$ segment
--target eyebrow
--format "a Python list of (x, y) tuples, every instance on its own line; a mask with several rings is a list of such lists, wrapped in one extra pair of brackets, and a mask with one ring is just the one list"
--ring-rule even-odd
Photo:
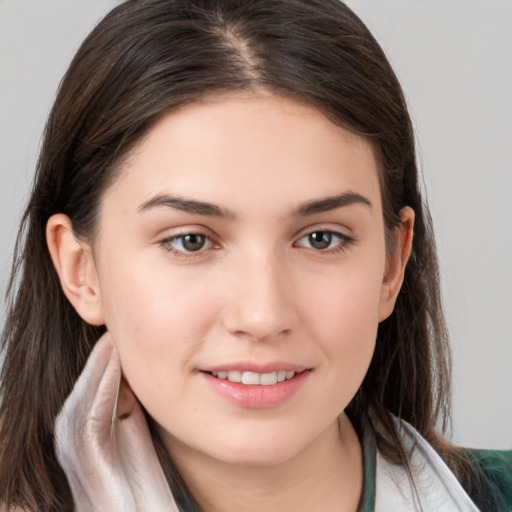
[(138, 208), (138, 212), (141, 213), (155, 207), (164, 206), (176, 209), (187, 213), (232, 220), (236, 218), (235, 212), (223, 207), (207, 202), (184, 198), (176, 196), (164, 195), (159, 195), (145, 202)]
[[(235, 212), (227, 208), (216, 205), (212, 203), (185, 198), (177, 196), (165, 195), (158, 195), (142, 204), (138, 209), (138, 214), (150, 209), (161, 206), (168, 207), (187, 213), (230, 220), (234, 220), (238, 217)], [(356, 204), (362, 204), (371, 208), (372, 204), (368, 199), (358, 193), (350, 192), (346, 192), (338, 195), (302, 203), (297, 209), (295, 213), (296, 216), (304, 217), (333, 210), (339, 208)]]
[(339, 208), (356, 204), (362, 204), (371, 208), (372, 206), (371, 202), (365, 197), (357, 193), (352, 192), (348, 192), (337, 195), (317, 200), (307, 201), (298, 207), (297, 212), (297, 216), (308, 216), (333, 210)]

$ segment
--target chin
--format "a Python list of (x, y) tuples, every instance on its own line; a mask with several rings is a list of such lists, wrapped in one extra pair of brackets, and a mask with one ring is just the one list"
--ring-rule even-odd
[(282, 432), (277, 431), (267, 432), (258, 431), (251, 433), (243, 430), (239, 432), (232, 432), (228, 438), (218, 439), (210, 444), (216, 448), (210, 451), (210, 455), (217, 459), (230, 464), (251, 467), (269, 467), (285, 463), (295, 457), (310, 444), (310, 440), (296, 434), (290, 436), (290, 431)]
[(296, 435), (290, 436), (289, 428), (285, 432), (275, 429), (263, 428), (254, 428), (249, 433), (245, 427), (236, 429), (225, 429), (221, 432), (210, 431), (208, 437), (203, 434), (200, 438), (197, 436), (177, 437), (164, 433), (164, 438), (171, 456), (175, 453), (180, 456), (193, 452), (197, 456), (235, 466), (256, 467), (269, 467), (282, 464), (292, 459), (309, 444), (309, 440)]

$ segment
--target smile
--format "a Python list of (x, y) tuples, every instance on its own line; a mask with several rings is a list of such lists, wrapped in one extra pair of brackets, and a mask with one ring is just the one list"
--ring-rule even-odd
[(217, 378), (223, 380), (227, 380), (234, 383), (241, 383), (247, 385), (251, 385), (270, 386), (293, 378), (296, 374), (296, 372), (292, 371), (281, 370), (267, 373), (261, 373), (246, 371), (236, 371), (227, 371), (211, 372), (212, 375)]
[(284, 371), (275, 365), (276, 371), (267, 371), (273, 368), (265, 368), (263, 372), (234, 370), (228, 368), (203, 371), (199, 373), (211, 390), (238, 406), (249, 409), (265, 409), (279, 406), (287, 402), (298, 392), (312, 373), (312, 368), (297, 367), (293, 370), (289, 368)]

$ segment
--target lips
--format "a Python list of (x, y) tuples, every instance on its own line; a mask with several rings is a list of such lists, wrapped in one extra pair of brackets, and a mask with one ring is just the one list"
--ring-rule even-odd
[(250, 364), (237, 367), (227, 367), (205, 370), (200, 372), (211, 390), (217, 394), (238, 406), (249, 409), (262, 409), (280, 406), (290, 400), (299, 390), (306, 381), (311, 372), (309, 368), (282, 364), (279, 368), (276, 364), (259, 367)]

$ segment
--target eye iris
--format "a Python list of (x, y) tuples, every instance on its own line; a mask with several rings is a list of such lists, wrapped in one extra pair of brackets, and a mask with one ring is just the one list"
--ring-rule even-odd
[(182, 244), (184, 248), (188, 251), (197, 251), (201, 249), (205, 244), (205, 238), (203, 235), (195, 234), (190, 234), (182, 236)]
[(318, 249), (325, 249), (330, 246), (332, 241), (332, 237), (331, 233), (324, 231), (320, 231), (309, 234), (308, 239), (309, 237), (309, 242), (313, 248)]

